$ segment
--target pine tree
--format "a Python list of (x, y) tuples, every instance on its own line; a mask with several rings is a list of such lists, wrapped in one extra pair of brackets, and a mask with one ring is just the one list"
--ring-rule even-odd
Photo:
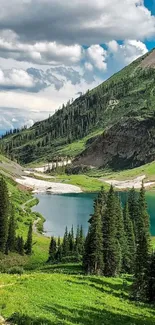
[(79, 252), (80, 250), (80, 229), (78, 224), (77, 229), (75, 241), (75, 250), (77, 254), (81, 253)]
[(116, 199), (113, 187), (111, 185), (111, 187), (108, 194), (107, 201), (107, 205), (106, 209), (105, 214), (103, 217), (103, 247), (104, 267), (104, 275), (107, 276), (115, 276), (117, 273), (119, 269), (120, 259), (121, 258), (120, 254), (120, 250), (118, 250), (117, 228), (117, 220), (115, 208), (115, 201)]
[(107, 197), (107, 193), (105, 191), (103, 186), (102, 186), (97, 198), (98, 204), (98, 206), (100, 210), (101, 216), (105, 214), (104, 213), (106, 208)]
[(124, 225), (125, 237), (125, 253), (123, 259), (123, 271), (126, 273), (130, 273), (131, 275), (134, 271), (135, 254), (136, 250), (135, 239), (133, 227), (133, 224), (130, 217), (129, 212), (128, 206), (128, 202), (126, 202), (123, 212)]
[(143, 183), (140, 191), (138, 203), (139, 203), (139, 214), (137, 222), (137, 246), (136, 251), (135, 270), (133, 288), (133, 292), (134, 296), (138, 299), (145, 299), (147, 296), (147, 271), (149, 264), (150, 242), (149, 220), (149, 216), (147, 212), (147, 209), (145, 197), (145, 192), (144, 185)]
[(122, 208), (119, 196), (117, 194), (115, 197), (115, 208), (116, 222), (115, 227), (116, 225), (116, 234), (117, 244), (116, 244), (118, 248), (118, 256), (117, 263), (118, 265), (117, 270), (117, 274), (119, 274), (122, 269), (122, 267), (123, 259), (126, 253), (125, 248), (125, 240), (124, 223), (122, 209)]
[(5, 253), (6, 246), (8, 233), (8, 224), (9, 206), (9, 198), (7, 186), (5, 181), (4, 178), (0, 178), (0, 251), (4, 253)]
[(23, 256), (24, 254), (24, 242), (23, 237), (18, 236), (16, 242), (17, 242), (16, 245), (16, 249), (19, 254)]
[(51, 239), (49, 249), (49, 261), (54, 262), (55, 260), (57, 248), (56, 241), (54, 237), (51, 237)]
[(69, 244), (68, 235), (68, 231), (67, 227), (66, 227), (63, 239), (62, 248), (62, 253), (64, 257), (69, 255)]
[(27, 240), (25, 246), (26, 253), (27, 255), (31, 255), (32, 253), (32, 222), (30, 222), (28, 233)]
[(8, 237), (7, 240), (7, 249), (12, 252), (15, 251), (16, 239), (16, 228), (15, 221), (14, 212), (14, 208), (15, 207), (11, 206), (11, 213), (10, 211), (11, 215), (9, 221)]
[(91, 238), (90, 227), (89, 227), (87, 235), (85, 240), (84, 247), (83, 262), (83, 267), (86, 273), (89, 274), (91, 273), (91, 244), (90, 246), (91, 242)]
[(103, 273), (103, 243), (102, 224), (100, 210), (98, 206), (96, 200), (95, 206), (94, 213), (91, 219), (90, 220), (90, 224), (88, 234), (86, 240), (85, 246), (84, 261), (83, 265), (85, 269), (86, 272), (92, 274), (96, 274), (98, 275)]
[(147, 291), (147, 293), (146, 297), (149, 302), (155, 302), (155, 252), (151, 252), (153, 253), (150, 255), (149, 267), (146, 274)]
[(85, 237), (84, 239), (83, 228), (81, 224), (80, 230), (80, 234), (79, 247), (79, 254), (82, 255), (83, 255), (84, 249), (84, 245)]
[(57, 250), (55, 255), (55, 259), (57, 262), (61, 262), (62, 258), (62, 248), (60, 236), (58, 237)]

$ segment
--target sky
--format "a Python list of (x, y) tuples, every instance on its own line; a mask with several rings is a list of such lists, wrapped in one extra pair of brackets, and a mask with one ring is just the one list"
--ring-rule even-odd
[(119, 70), (150, 50), (155, 47), (155, 0), (71, 0), (0, 0), (0, 126), (0, 134), (11, 128), (21, 127), (25, 125), (32, 126), (34, 122), (48, 117), (70, 99), (74, 99), (86, 91), (95, 87)]

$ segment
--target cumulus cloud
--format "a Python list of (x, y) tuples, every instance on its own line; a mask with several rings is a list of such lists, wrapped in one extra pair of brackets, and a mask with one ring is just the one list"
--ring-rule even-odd
[(88, 59), (97, 69), (102, 70), (106, 70), (107, 68), (107, 63), (105, 62), (107, 53), (101, 46), (96, 44), (97, 45), (93, 45), (88, 48), (87, 51), (86, 56), (87, 54)]
[(0, 34), (0, 56), (4, 58), (9, 58), (14, 59), (20, 61), (25, 61), (42, 65), (54, 65), (63, 64), (63, 63), (68, 65), (75, 64), (81, 60), (82, 56), (82, 48), (79, 44), (67, 45), (60, 44), (56, 42), (46, 42), (48, 41), (34, 43), (34, 44), (25, 43), (21, 43), (18, 36), (14, 33), (9, 30), (5, 32), (3, 30)]
[(42, 90), (52, 86), (58, 91), (62, 88), (67, 81), (70, 81), (72, 85), (80, 84), (82, 79), (86, 81), (89, 85), (94, 79), (93, 75), (88, 71), (82, 70), (78, 71), (70, 67), (59, 66), (61, 67), (51, 68), (46, 70), (38, 69), (30, 67), (26, 70), (18, 69), (3, 69), (5, 70), (0, 69), (0, 91), (6, 90), (10, 91), (12, 90), (16, 90), (20, 89), (29, 92), (34, 92), (36, 93)]
[(144, 5), (144, 0), (96, 0), (98, 1), (89, 0), (89, 6), (87, 0), (67, 0), (63, 1), (53, 0), (35, 0), (31, 1), (11, 0), (8, 2), (5, 0), (1, 0), (0, 25), (0, 29), (9, 29), (18, 34), (23, 41), (32, 41), (30, 42), (47, 40), (52, 42), (56, 40), (60, 43), (73, 44), (73, 43), (90, 45), (93, 44), (101, 44), (112, 39), (118, 39), (122, 40), (127, 38), (130, 39), (136, 38), (141, 39), (155, 35), (155, 20), (148, 9)]
[(31, 89), (35, 86), (35, 82), (33, 78), (25, 71), (20, 69), (4, 70), (0, 69), (0, 89), (22, 89)]
[(122, 65), (126, 65), (137, 59), (139, 57), (147, 53), (148, 51), (147, 47), (146, 46), (143, 42), (135, 40), (126, 40), (122, 43), (124, 44), (119, 44), (115, 41), (112, 41), (107, 44), (108, 46), (109, 52), (113, 54), (113, 60), (114, 60), (121, 63)]

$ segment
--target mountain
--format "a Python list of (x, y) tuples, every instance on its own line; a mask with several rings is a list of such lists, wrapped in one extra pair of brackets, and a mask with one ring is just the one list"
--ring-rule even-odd
[[(154, 135), (155, 127), (154, 119), (155, 109), (155, 48), (153, 50), (135, 61), (128, 66), (94, 89), (81, 96), (74, 101), (65, 105), (52, 116), (45, 120), (34, 124), (30, 129), (16, 130), (12, 133), (6, 136), (1, 140), (3, 149), (23, 164), (42, 161), (47, 161), (59, 156), (76, 156), (75, 163), (83, 163), (99, 167), (108, 165), (114, 168), (116, 160), (121, 167), (131, 167), (137, 166), (155, 159), (154, 154), (154, 142), (148, 138), (147, 131), (148, 124), (150, 127), (149, 132)], [(144, 138), (146, 147), (148, 143), (147, 151), (144, 152)], [(143, 157), (139, 155), (142, 151)], [(143, 137), (141, 141), (137, 140)]]

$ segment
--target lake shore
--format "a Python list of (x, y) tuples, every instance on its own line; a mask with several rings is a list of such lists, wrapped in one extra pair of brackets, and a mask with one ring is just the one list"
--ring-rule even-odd
[(107, 180), (103, 178), (102, 180), (106, 183), (110, 185), (112, 185), (117, 189), (119, 190), (124, 189), (130, 189), (134, 187), (136, 189), (140, 189), (142, 185), (142, 182), (144, 182), (144, 184), (145, 188), (149, 188), (154, 185), (155, 185), (155, 182), (145, 182), (146, 175), (142, 175), (132, 180), (125, 180), (121, 181), (112, 179)]
[(80, 187), (73, 185), (60, 183), (47, 181), (43, 180), (40, 180), (33, 178), (25, 176), (21, 177), (23, 178), (16, 178), (16, 182), (32, 190), (33, 193), (45, 193), (45, 192), (53, 194), (58, 194), (77, 193), (81, 193), (82, 191)]

